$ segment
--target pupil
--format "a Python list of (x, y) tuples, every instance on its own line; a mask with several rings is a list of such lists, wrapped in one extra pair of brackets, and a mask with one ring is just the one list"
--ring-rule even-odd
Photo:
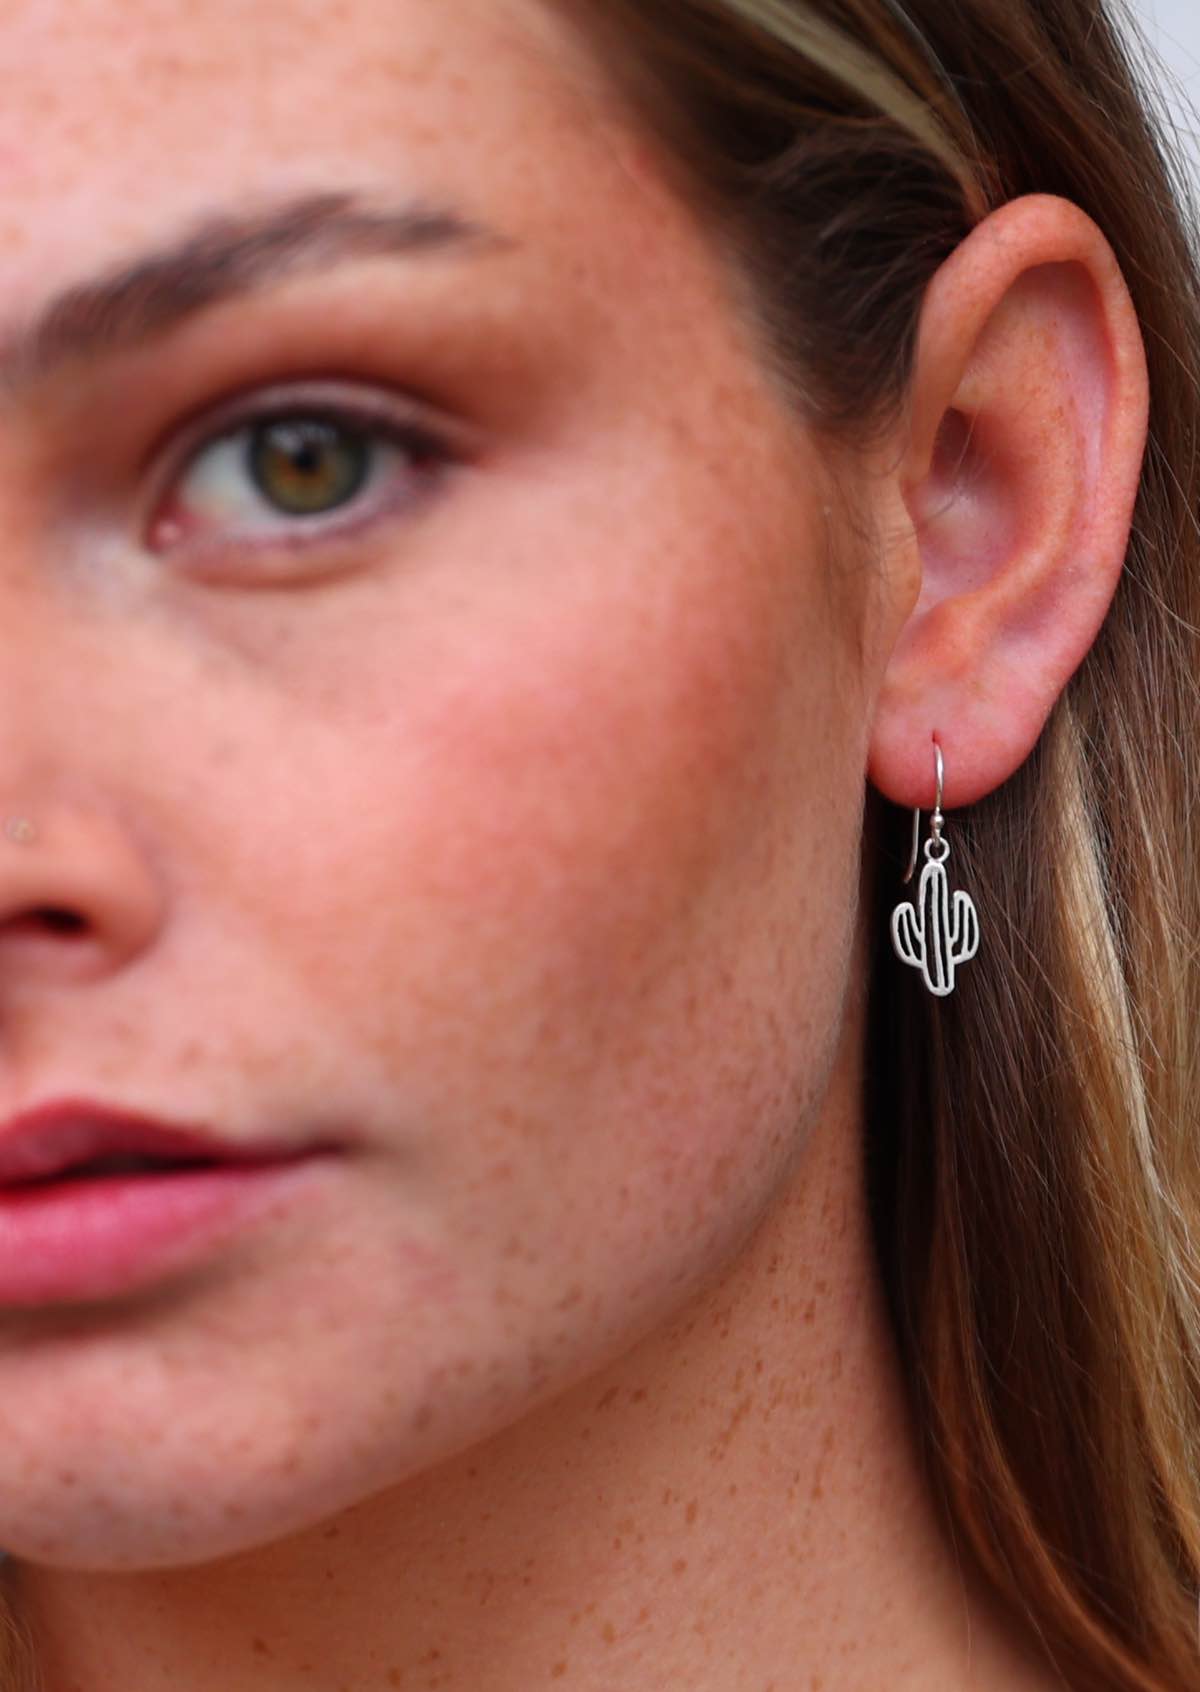
[(369, 452), (366, 440), (327, 420), (309, 418), (272, 421), (255, 427), (248, 442), (248, 467), (261, 494), (279, 509), (290, 515), (321, 514), (345, 503), (357, 493), (368, 476)]

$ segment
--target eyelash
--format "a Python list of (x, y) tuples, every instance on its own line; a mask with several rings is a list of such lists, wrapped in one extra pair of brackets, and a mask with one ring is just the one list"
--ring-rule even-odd
[[(408, 509), (429, 495), (429, 484), (458, 459), (448, 438), (427, 423), (397, 416), (392, 408), (378, 401), (323, 395), (299, 387), (276, 393), (255, 403), (238, 402), (195, 425), (171, 455), (166, 474), (160, 479), (146, 534), (151, 550), (164, 553), (182, 549), (209, 555), (235, 552), (241, 557), (261, 551), (294, 552), (345, 538), (399, 509)], [(369, 451), (383, 443), (409, 458), (412, 476), (425, 484), (398, 498), (372, 497), (361, 489), (327, 514), (304, 515), (275, 512), (274, 527), (258, 535), (235, 531), (227, 539), (185, 536), (158, 547), (151, 542), (155, 531), (171, 523), (165, 513), (181, 484), (206, 453), (222, 444), (275, 424), (300, 420), (322, 422), (365, 442)]]

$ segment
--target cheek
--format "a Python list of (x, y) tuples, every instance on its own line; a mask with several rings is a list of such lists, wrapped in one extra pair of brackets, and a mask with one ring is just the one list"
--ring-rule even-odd
[[(403, 764), (395, 765), (396, 726), (342, 742), (336, 776), (313, 773), (313, 791), (339, 794), (308, 886), (289, 885), (289, 899), (308, 916), (271, 927), (324, 1001), (337, 1036), (390, 1074), (429, 1159), (454, 1177), (477, 1241), (522, 1221), (545, 1232), (551, 1202), (560, 1245), (577, 1204), (598, 1232), (598, 1182), (625, 1228), (639, 1223), (620, 1191), (635, 1191), (660, 1223), (664, 1198), (680, 1205), (680, 1226), (710, 1201), (732, 1143), (748, 1170), (756, 1134), (766, 1150), (792, 1068), (807, 1069), (809, 999), (831, 1000), (841, 959), (828, 938), (831, 916), (849, 903), (852, 865), (825, 852), (842, 804), (850, 837), (854, 788), (824, 755), (835, 742), (818, 556), (777, 555), (717, 531), (682, 564), (650, 537), (616, 589), (518, 605), (478, 618), (476, 635), (455, 634), (452, 658), (427, 663), (405, 706)], [(605, 560), (580, 561), (580, 577), (605, 580)], [(802, 579), (789, 593), (785, 569)]]
[(474, 955), (494, 958), (498, 970), (483, 981), (506, 993), (517, 970), (529, 965), (528, 990), (559, 1005), (564, 1036), (575, 1024), (592, 1050), (596, 1019), (610, 1020), (703, 923), (705, 912), (761, 823), (754, 797), (770, 777), (769, 725), (780, 684), (779, 659), (766, 628), (722, 619), (720, 605), (691, 605), (681, 598), (675, 609), (608, 607), (608, 630), (585, 614), (529, 634), (499, 661), (491, 657), (442, 700), (425, 726), (431, 755), (428, 821), (439, 836), (422, 840), (420, 888), (441, 929), (452, 913), (470, 911)]
[(807, 877), (807, 845), (772, 824), (772, 800), (795, 792), (774, 760), (779, 677), (770, 641), (756, 649), (719, 621), (645, 649), (636, 667), (600, 660), (593, 629), (579, 628), (577, 652), (558, 629), (553, 649), (510, 671), (491, 670), (439, 720), (444, 775), (404, 845), (411, 913), (393, 930), (387, 986), (396, 1014), (379, 1022), (375, 1055), (390, 1064), (419, 1136), (427, 1186), (439, 1195), (434, 1247), (457, 1272), (453, 1307), (482, 1352), (526, 1340), (535, 1382), (549, 1381), (648, 1330), (743, 1239), (785, 1171), (812, 1087), (827, 1067), (836, 992), (820, 934), (846, 894)]
[[(344, 626), (259, 643), (249, 673), (270, 672), (280, 702), (220, 781), (227, 817), (231, 781), (252, 793), (260, 828), (240, 833), (237, 859), (221, 858), (231, 908), (254, 923), (246, 977), (297, 984), (295, 1002), (265, 994), (255, 1043), (293, 1056), (283, 1074), (308, 1076), (364, 1117), (376, 1170), (354, 1233), (397, 1259), (415, 1238), (428, 1253), (445, 1323), (429, 1344), (481, 1354), (512, 1347), (514, 1324), (541, 1356), (543, 1342), (590, 1357), (653, 1321), (742, 1239), (783, 1177), (832, 1060), (853, 922), (862, 777), (858, 727), (839, 688), (823, 526), (778, 499), (785, 468), (765, 461), (760, 484), (716, 452), (664, 505), (665, 473), (612, 525), (538, 489), (536, 534), (491, 509), (477, 533), (429, 543), (440, 564), (398, 591), (384, 583), (376, 616), (347, 595)], [(221, 838), (206, 802), (204, 836)]]

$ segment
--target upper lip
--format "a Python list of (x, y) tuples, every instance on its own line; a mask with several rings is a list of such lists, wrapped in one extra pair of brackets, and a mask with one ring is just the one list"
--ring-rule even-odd
[(278, 1140), (233, 1144), (203, 1124), (166, 1122), (139, 1113), (109, 1107), (81, 1098), (51, 1101), (0, 1123), (0, 1184), (50, 1175), (112, 1154), (141, 1154), (167, 1159), (252, 1162), (275, 1161), (315, 1149)]

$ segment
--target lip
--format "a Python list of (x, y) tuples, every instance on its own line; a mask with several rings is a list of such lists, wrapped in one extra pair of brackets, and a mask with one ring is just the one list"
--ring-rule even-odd
[(138, 1112), (115, 1108), (83, 1098), (64, 1098), (47, 1102), (0, 1123), (0, 1188), (54, 1174), (109, 1155), (138, 1154), (173, 1160), (210, 1160), (225, 1165), (273, 1163), (292, 1159), (303, 1152), (330, 1149), (328, 1141), (321, 1146), (307, 1146), (279, 1137), (252, 1142), (229, 1140), (205, 1124), (168, 1122)]
[(169, 1274), (193, 1269), (251, 1227), (285, 1226), (328, 1190), (336, 1159), (314, 1151), (286, 1161), (246, 1165), (230, 1163), (170, 1173), (120, 1174), (0, 1187), (0, 1310), (51, 1305), (63, 1301), (102, 1300), (161, 1282)]

